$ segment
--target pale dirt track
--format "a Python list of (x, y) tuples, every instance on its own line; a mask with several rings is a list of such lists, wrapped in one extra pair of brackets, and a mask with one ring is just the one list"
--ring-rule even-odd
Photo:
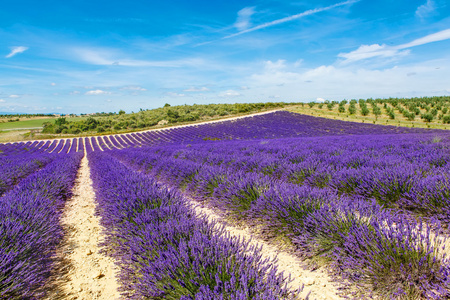
[(301, 259), (285, 251), (279, 249), (275, 246), (259, 238), (251, 232), (250, 228), (239, 228), (226, 223), (222, 217), (209, 208), (205, 207), (191, 199), (187, 198), (197, 214), (206, 216), (208, 220), (217, 222), (225, 227), (225, 229), (231, 236), (244, 238), (246, 241), (250, 240), (250, 244), (255, 246), (262, 247), (261, 253), (263, 259), (270, 258), (268, 259), (278, 258), (277, 267), (279, 272), (283, 272), (286, 276), (290, 275), (293, 280), (289, 286), (293, 291), (304, 285), (303, 292), (299, 295), (303, 300), (309, 292), (309, 300), (329, 300), (346, 299), (338, 295), (337, 285), (333, 283), (324, 268), (318, 269), (314, 271), (307, 270), (306, 265)]
[(61, 222), (65, 232), (65, 237), (61, 247), (57, 250), (57, 257), (61, 265), (58, 269), (60, 273), (55, 276), (52, 284), (55, 286), (47, 299), (100, 299), (108, 300), (119, 299), (118, 284), (115, 277), (117, 271), (112, 258), (100, 252), (99, 244), (102, 240), (102, 229), (98, 217), (94, 215), (96, 205), (94, 192), (87, 159), (85, 155), (82, 160), (74, 191), (74, 196), (66, 203)]

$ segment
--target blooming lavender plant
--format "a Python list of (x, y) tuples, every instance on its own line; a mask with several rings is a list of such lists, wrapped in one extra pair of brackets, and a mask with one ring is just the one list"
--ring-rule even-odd
[(261, 259), (260, 250), (248, 246), (248, 243), (229, 236), (219, 227), (194, 214), (180, 195), (163, 188), (154, 181), (142, 174), (133, 171), (105, 153), (94, 152), (90, 154), (94, 184), (100, 205), (98, 211), (102, 218), (102, 222), (107, 229), (107, 244), (111, 244), (122, 271), (120, 275), (123, 294), (131, 299), (153, 298), (158, 299), (291, 299), (296, 295), (287, 288), (287, 279), (278, 274), (274, 265)]
[(46, 283), (52, 270), (53, 256), (56, 248), (62, 237), (62, 229), (59, 223), (59, 219), (64, 202), (70, 196), (82, 154), (72, 154), (58, 157), (41, 170), (31, 175), (22, 181), (13, 189), (0, 198), (0, 299), (31, 299), (42, 295), (41, 287)]

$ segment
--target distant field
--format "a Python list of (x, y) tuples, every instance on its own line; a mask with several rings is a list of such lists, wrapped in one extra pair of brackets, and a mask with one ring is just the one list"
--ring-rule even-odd
[[(42, 128), (43, 127), (43, 123), (48, 122), (55, 122), (53, 121), (57, 118), (35, 118), (37, 119), (23, 120), (15, 122), (10, 122), (0, 123), (0, 130), (14, 130), (38, 128)], [(72, 121), (79, 121), (84, 119), (86, 118), (80, 117), (76, 117), (72, 118), (66, 118), (67, 120)]]

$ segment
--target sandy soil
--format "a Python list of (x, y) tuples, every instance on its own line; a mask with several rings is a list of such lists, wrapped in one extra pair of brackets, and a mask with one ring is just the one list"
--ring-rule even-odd
[(254, 245), (262, 246), (262, 252), (263, 258), (267, 258), (271, 259), (276, 257), (278, 260), (277, 266), (279, 271), (284, 273), (287, 277), (290, 273), (292, 281), (290, 287), (294, 290), (304, 284), (303, 292), (299, 296), (304, 299), (309, 292), (309, 300), (346, 299), (338, 295), (337, 284), (333, 283), (324, 269), (318, 269), (314, 271), (307, 270), (304, 262), (299, 258), (285, 251), (278, 249), (278, 247), (256, 237), (249, 228), (239, 228), (226, 223), (221, 216), (209, 208), (205, 207), (191, 199), (190, 200), (191, 204), (199, 215), (205, 215), (211, 221), (216, 221), (225, 226), (226, 231), (232, 236), (239, 236), (244, 238)]
[(99, 218), (94, 215), (95, 209), (95, 195), (90, 177), (90, 173), (86, 155), (82, 160), (78, 176), (74, 190), (74, 196), (66, 204), (62, 219), (62, 223), (65, 231), (65, 239), (57, 254), (60, 264), (56, 277), (53, 283), (53, 290), (47, 299), (118, 299), (120, 295), (115, 275), (117, 270), (112, 259), (104, 254), (100, 252), (99, 244), (102, 240), (102, 228), (99, 223)]

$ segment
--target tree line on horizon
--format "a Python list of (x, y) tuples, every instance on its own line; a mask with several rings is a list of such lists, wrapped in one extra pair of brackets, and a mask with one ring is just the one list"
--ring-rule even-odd
[(69, 134), (92, 133), (109, 133), (151, 128), (160, 125), (167, 125), (192, 122), (206, 120), (213, 118), (231, 116), (241, 114), (258, 112), (270, 109), (282, 108), (288, 105), (297, 105), (301, 103), (268, 102), (266, 103), (241, 103), (229, 104), (187, 105), (173, 106), (166, 104), (161, 108), (146, 110), (142, 109), (138, 112), (127, 114), (121, 109), (118, 114), (113, 114), (99, 113), (82, 120), (70, 121), (63, 117), (58, 118), (53, 122), (44, 122), (42, 133), (53, 134)]

